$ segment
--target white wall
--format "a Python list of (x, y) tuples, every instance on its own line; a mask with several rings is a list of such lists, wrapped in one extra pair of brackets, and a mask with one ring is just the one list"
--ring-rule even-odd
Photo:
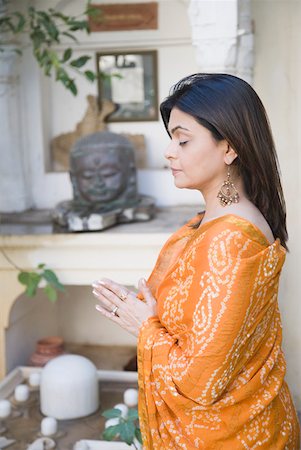
[(287, 379), (299, 410), (301, 409), (301, 308), (300, 295), (301, 291), (300, 262), (301, 245), (300, 238), (301, 210), (300, 199), (300, 180), (301, 164), (300, 160), (301, 144), (301, 129), (300, 125), (301, 111), (301, 91), (300, 87), (301, 67), (301, 1), (273, 1), (253, 0), (253, 13), (255, 29), (255, 73), (254, 86), (266, 107), (271, 123), (278, 152), (287, 207), (288, 230), (290, 238), (288, 243), (290, 252), (287, 257), (282, 276), (279, 300), (283, 321), (284, 348), (287, 361)]
[[(73, 130), (77, 122), (81, 120), (87, 106), (86, 99), (87, 94), (97, 95), (97, 87), (82, 78), (76, 77), (79, 88), (78, 96), (74, 97), (57, 83), (43, 77), (36, 66), (28, 49), (23, 57), (23, 77), (25, 112), (25, 128), (27, 132), (28, 149), (30, 160), (34, 206), (38, 208), (54, 207), (59, 201), (73, 197), (68, 173), (44, 173), (49, 159), (49, 142), (51, 138), (61, 133)], [(187, 11), (188, 2), (179, 0), (159, 0), (159, 29), (152, 31), (112, 32), (92, 33), (89, 37), (83, 34), (80, 39), (80, 52), (92, 56), (90, 63), (91, 69), (95, 68), (95, 54), (101, 50), (136, 49), (154, 49), (158, 51), (158, 78), (159, 102), (168, 95), (170, 87), (183, 76), (197, 71), (193, 49), (190, 43), (190, 28)], [(162, 123), (158, 122), (113, 123), (109, 126), (112, 131), (145, 134), (148, 161), (150, 170), (140, 170), (138, 174), (138, 188), (140, 193), (156, 196), (158, 205), (187, 204), (200, 204), (202, 200), (199, 193), (188, 191), (180, 191), (174, 187), (171, 173), (163, 168), (165, 164), (163, 153), (169, 140)], [(83, 1), (75, 0), (71, 2), (58, 2), (67, 5), (63, 11), (75, 14), (82, 10)], [(53, 2), (38, 0), (36, 6), (53, 6)]]

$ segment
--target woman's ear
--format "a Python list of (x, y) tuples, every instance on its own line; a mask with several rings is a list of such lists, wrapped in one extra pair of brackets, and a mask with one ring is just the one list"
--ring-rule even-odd
[(232, 163), (237, 157), (238, 156), (234, 149), (227, 143), (226, 152), (225, 150), (224, 157), (224, 162), (228, 165), (232, 164)]

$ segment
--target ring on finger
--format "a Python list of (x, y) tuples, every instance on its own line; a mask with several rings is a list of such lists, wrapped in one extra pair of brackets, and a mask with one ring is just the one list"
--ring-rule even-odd
[(117, 307), (119, 306), (115, 306), (111, 312), (112, 315), (117, 316), (118, 316), (117, 312), (119, 308)]
[(128, 294), (129, 293), (121, 293), (119, 296), (121, 300), (125, 302), (127, 300)]

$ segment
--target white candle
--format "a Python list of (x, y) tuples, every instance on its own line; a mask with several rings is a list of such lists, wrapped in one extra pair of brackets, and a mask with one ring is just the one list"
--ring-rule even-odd
[(138, 402), (138, 391), (135, 389), (130, 389), (132, 388), (128, 389), (124, 392), (124, 403), (129, 407), (133, 407), (137, 406)]
[(9, 417), (9, 416), (11, 413), (11, 403), (7, 400), (3, 399), (5, 400), (0, 400), (0, 418), (3, 419)]
[(15, 389), (14, 394), (16, 401), (20, 402), (24, 402), (28, 400), (29, 396), (29, 390), (28, 386), (24, 384), (19, 384)]
[(29, 375), (29, 383), (31, 387), (37, 387), (41, 384), (40, 383), (41, 376), (39, 372), (34, 372)]
[(128, 406), (127, 406), (124, 404), (117, 404), (113, 407), (115, 409), (119, 409), (121, 412), (121, 416), (122, 418), (126, 418), (128, 414)]
[(114, 426), (119, 424), (120, 422), (119, 418), (112, 418), (108, 419), (105, 423), (105, 429), (111, 426)]
[(57, 433), (58, 426), (57, 425), (57, 421), (55, 418), (51, 417), (46, 417), (42, 419), (41, 424), (41, 434), (45, 436), (51, 436)]

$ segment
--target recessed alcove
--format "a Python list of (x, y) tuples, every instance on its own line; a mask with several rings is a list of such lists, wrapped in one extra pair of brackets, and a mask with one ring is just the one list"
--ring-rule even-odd
[(94, 362), (98, 369), (112, 370), (122, 370), (124, 365), (136, 354), (136, 338), (128, 333), (96, 311), (91, 286), (85, 286), (67, 285), (65, 293), (60, 293), (57, 302), (51, 303), (44, 294), (42, 289), (38, 289), (36, 297), (30, 298), (22, 294), (16, 299), (11, 308), (8, 327), (5, 332), (5, 349), (7, 373), (17, 366), (29, 365), (30, 357), (35, 350), (37, 340), (49, 336), (59, 336), (64, 338), (66, 352), (77, 353), (86, 356)]
[(0, 238), (0, 245), (7, 257), (22, 269), (30, 271), (36, 268), (40, 263), (44, 263), (55, 272), (66, 288), (66, 293), (60, 293), (56, 303), (51, 303), (40, 288), (34, 298), (28, 298), (23, 293), (24, 287), (17, 280), (18, 270), (0, 253), (0, 299), (1, 303), (0, 326), (0, 379), (17, 366), (28, 365), (29, 358), (35, 350), (37, 340), (52, 335), (59, 335), (64, 339), (67, 351), (82, 354), (94, 361), (99, 369), (121, 369), (135, 353), (136, 339), (96, 311), (91, 285), (93, 281), (102, 277), (110, 278), (125, 286), (134, 287), (140, 278), (149, 276), (162, 246), (174, 230), (178, 229), (199, 211), (204, 207), (180, 206), (159, 209), (156, 216), (152, 221), (120, 225), (102, 232), (53, 234), (51, 225), (43, 215), (43, 228), (35, 221), (30, 222), (30, 211), (25, 216), (25, 226), (20, 217), (6, 217)]

